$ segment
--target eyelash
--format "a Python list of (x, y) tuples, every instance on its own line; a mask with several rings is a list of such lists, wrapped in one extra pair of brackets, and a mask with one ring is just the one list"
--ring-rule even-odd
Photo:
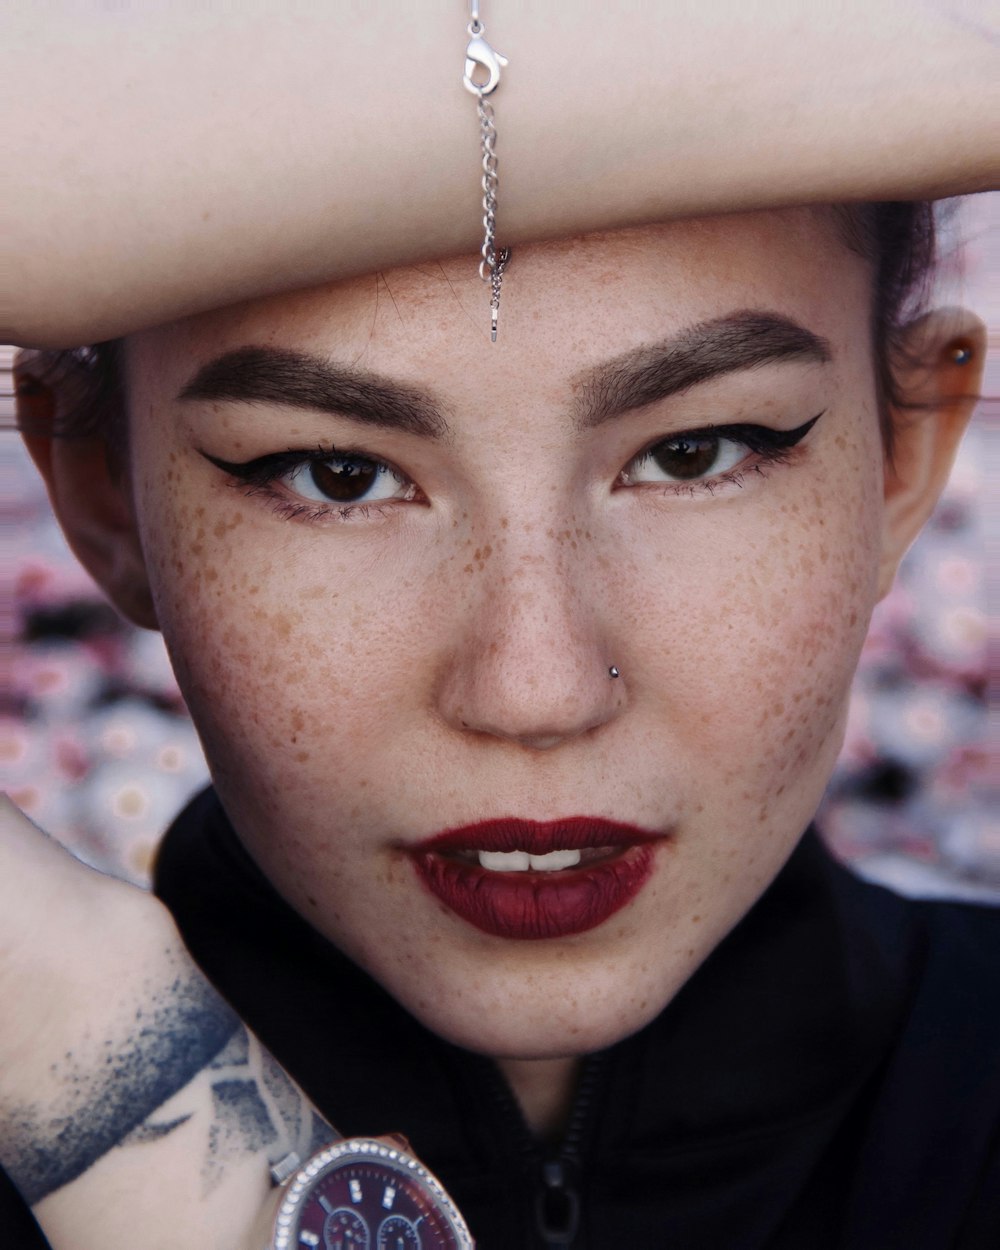
[[(282, 519), (316, 522), (332, 519), (345, 522), (359, 516), (363, 521), (374, 515), (384, 516), (398, 499), (367, 503), (323, 504), (293, 499), (278, 493), (273, 484), (284, 476), (311, 463), (324, 463), (337, 458), (375, 467), (403, 478), (393, 465), (374, 456), (338, 451), (330, 446), (310, 450), (294, 449), (270, 454), (242, 463), (228, 462), (204, 453), (206, 459), (233, 479), (232, 484), (250, 496), (262, 495)], [(717, 425), (682, 431), (656, 440), (630, 459), (618, 480), (625, 477), (629, 466), (640, 464), (658, 449), (674, 443), (706, 441), (731, 442), (745, 446), (755, 459), (749, 465), (744, 461), (730, 469), (702, 479), (640, 484), (668, 495), (714, 494), (723, 485), (742, 486), (747, 472), (762, 474), (769, 468), (790, 461), (793, 451), (825, 413), (821, 413), (789, 432), (752, 424)]]
[(273, 485), (282, 477), (309, 464), (324, 464), (334, 459), (350, 461), (380, 469), (402, 478), (402, 474), (390, 463), (372, 455), (340, 451), (332, 447), (320, 447), (313, 449), (290, 449), (285, 452), (272, 453), (243, 463), (232, 463), (201, 453), (213, 464), (234, 479), (232, 484), (250, 496), (263, 496), (282, 519), (316, 522), (327, 520), (347, 521), (359, 516), (363, 521), (373, 515), (384, 516), (396, 500), (350, 503), (339, 505), (332, 501), (326, 504), (291, 498), (278, 492)]
[(654, 441), (630, 460), (620, 477), (626, 477), (629, 467), (640, 464), (659, 449), (676, 443), (705, 441), (721, 443), (730, 442), (744, 446), (755, 457), (749, 464), (745, 458), (731, 468), (700, 479), (653, 483), (635, 483), (671, 496), (707, 494), (714, 495), (722, 485), (743, 486), (747, 472), (752, 472), (764, 476), (769, 468), (790, 462), (795, 448), (809, 433), (824, 414), (824, 410), (793, 430), (785, 431), (748, 423), (711, 426), (682, 431)]

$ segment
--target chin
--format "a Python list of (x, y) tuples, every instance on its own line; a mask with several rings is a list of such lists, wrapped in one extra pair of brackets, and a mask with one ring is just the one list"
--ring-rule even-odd
[(536, 1060), (558, 1059), (582, 1056), (608, 1048), (641, 1029), (663, 1009), (665, 1002), (655, 1001), (647, 1010), (623, 1012), (613, 1003), (600, 1012), (564, 1010), (551, 1011), (551, 1002), (522, 1004), (519, 1018), (486, 1018), (481, 1015), (466, 1017), (453, 1013), (435, 1013), (421, 1021), (436, 1034), (455, 1045), (495, 1059)]
[(499, 1059), (547, 1059), (583, 1055), (605, 1049), (644, 1027), (661, 1012), (709, 951), (681, 951), (655, 969), (634, 958), (574, 958), (574, 952), (563, 947), (544, 968), (479, 968), (476, 975), (442, 976), (440, 968), (431, 970), (427, 980), (402, 981), (381, 969), (370, 969), (388, 992), (429, 1030), (458, 1047)]

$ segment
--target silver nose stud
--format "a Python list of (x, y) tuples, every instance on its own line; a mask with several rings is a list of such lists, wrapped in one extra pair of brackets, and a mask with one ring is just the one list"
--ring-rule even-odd
[(620, 674), (619, 670), (616, 666), (612, 665), (608, 670), (608, 674), (610, 679), (615, 679), (619, 678)]

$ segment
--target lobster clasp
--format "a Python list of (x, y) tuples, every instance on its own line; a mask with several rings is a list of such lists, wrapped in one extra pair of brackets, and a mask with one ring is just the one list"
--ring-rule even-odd
[[(467, 90), (481, 98), (492, 93), (499, 84), (501, 67), (508, 65), (508, 59), (493, 49), (483, 36), (481, 24), (473, 23), (469, 28), (471, 38), (466, 50), (465, 70), (463, 81)], [(482, 85), (476, 83), (472, 76), (478, 65), (487, 70), (488, 80)]]

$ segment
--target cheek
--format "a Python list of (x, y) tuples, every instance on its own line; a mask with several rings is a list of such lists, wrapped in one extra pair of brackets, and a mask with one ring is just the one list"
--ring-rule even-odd
[(178, 480), (168, 480), (163, 489), (147, 491), (143, 511), (144, 538), (160, 623), (183, 692), (197, 724), (216, 781), (239, 810), (239, 791), (273, 812), (288, 811), (290, 790), (297, 816), (306, 801), (335, 798), (345, 754), (346, 745), (363, 764), (366, 745), (396, 697), (395, 676), (409, 660), (401, 622), (406, 589), (398, 580), (366, 576), (337, 553), (336, 537), (327, 531), (311, 534), (295, 523), (276, 521), (261, 504), (229, 489), (208, 494)]
[(701, 557), (660, 556), (657, 580), (663, 583), (663, 565), (669, 566), (669, 594), (660, 594), (659, 637), (646, 643), (668, 723), (682, 728), (677, 749), (688, 766), (693, 789), (743, 823), (765, 824), (780, 815), (781, 826), (800, 827), (812, 817), (839, 751), (851, 683), (875, 600), (879, 526), (878, 460), (858, 455), (841, 474), (790, 473), (780, 486), (760, 493), (764, 508), (736, 499), (729, 519), (709, 508), (688, 520), (683, 549)]

